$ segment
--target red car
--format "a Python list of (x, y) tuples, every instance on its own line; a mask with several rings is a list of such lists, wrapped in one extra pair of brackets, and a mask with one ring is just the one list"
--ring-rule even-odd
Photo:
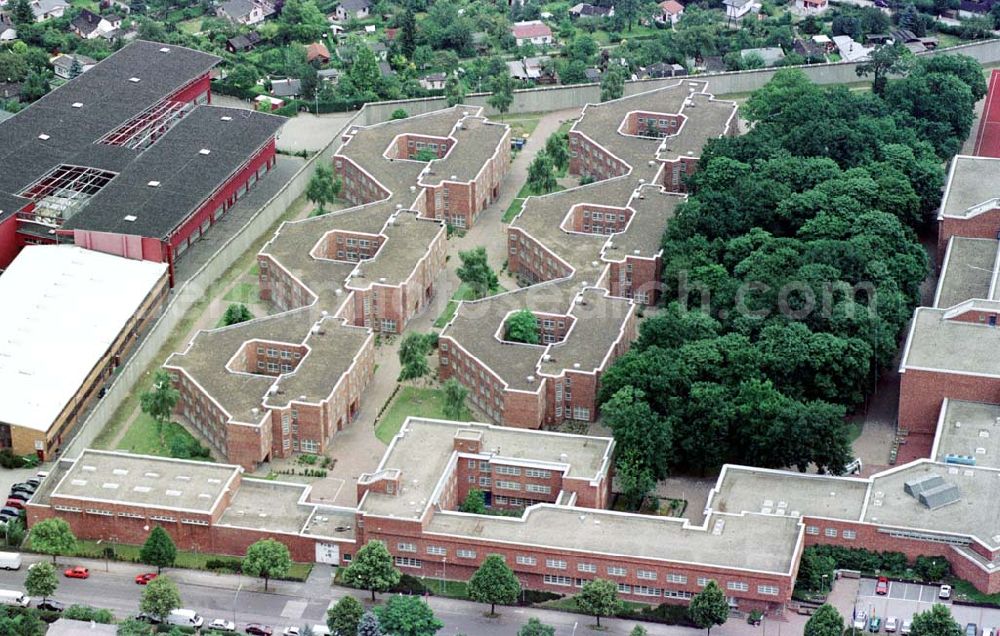
[(876, 594), (881, 595), (888, 595), (889, 580), (885, 577), (879, 577), (877, 581), (875, 590)]
[(135, 577), (135, 583), (141, 585), (145, 585), (147, 584), (158, 576), (156, 573), (143, 573)]
[(18, 499), (9, 498), (4, 505), (10, 507), (15, 508), (19, 510), (25, 510), (25, 504), (22, 500)]
[(64, 571), (64, 576), (68, 578), (74, 578), (85, 579), (89, 578), (89, 569), (85, 567), (79, 566), (75, 566)]
[(271, 627), (256, 623), (251, 623), (246, 626), (245, 633), (250, 636), (272, 636), (273, 631)]

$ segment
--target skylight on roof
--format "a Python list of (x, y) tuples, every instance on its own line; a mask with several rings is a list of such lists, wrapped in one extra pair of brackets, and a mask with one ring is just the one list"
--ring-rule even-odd
[(177, 490), (169, 490), (169, 489), (164, 492), (168, 496), (174, 497), (178, 497), (182, 495), (182, 492)]
[(137, 217), (134, 215), (125, 215), (124, 220), (128, 222), (133, 222), (137, 220)]
[(221, 121), (232, 121), (232, 117), (230, 116), (224, 116), (220, 117)]
[(81, 102), (75, 102), (72, 104), (72, 108), (81, 108), (83, 107), (83, 103)]
[(50, 135), (43, 133), (38, 135), (38, 139), (45, 141), (50, 139)]
[(168, 53), (170, 52), (170, 48), (168, 47), (162, 47), (158, 50), (162, 53)]
[(138, 83), (142, 80), (140, 78), (136, 77), (130, 77), (128, 81), (134, 83)]
[(87, 484), (87, 480), (81, 479), (71, 479), (71, 484), (75, 486), (84, 486)]
[(211, 153), (211, 149), (203, 148), (199, 150), (199, 154), (202, 155), (208, 155)]
[(143, 493), (147, 493), (151, 491), (151, 488), (147, 486), (136, 486), (132, 488), (134, 492)]
[(105, 489), (109, 489), (113, 490), (119, 488), (119, 484), (110, 482), (106, 482), (102, 484), (102, 488)]
[(150, 187), (159, 187), (161, 184), (161, 182), (156, 180), (151, 180), (153, 181), (149, 181), (147, 185)]
[(160, 476), (159, 473), (153, 472), (146, 472), (145, 471), (144, 476), (150, 478), (157, 478)]

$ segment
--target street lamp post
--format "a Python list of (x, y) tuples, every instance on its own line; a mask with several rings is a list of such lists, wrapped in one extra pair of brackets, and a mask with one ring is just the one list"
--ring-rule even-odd
[(239, 583), (238, 588), (234, 596), (233, 607), (233, 620), (234, 628), (236, 627), (237, 619), (237, 605), (238, 597), (242, 588), (243, 583), (241, 579), (241, 576), (238, 572), (239, 579)]

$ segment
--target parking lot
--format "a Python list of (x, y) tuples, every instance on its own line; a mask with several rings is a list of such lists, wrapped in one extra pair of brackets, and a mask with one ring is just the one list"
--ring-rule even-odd
[[(890, 581), (887, 595), (875, 595), (876, 580), (872, 579), (862, 579), (859, 583), (858, 594), (855, 605), (857, 613), (865, 612), (869, 616), (875, 615), (881, 618), (883, 627), (887, 617), (893, 616), (898, 618), (900, 622), (911, 619), (914, 614), (927, 610), (935, 603), (947, 604), (955, 619), (964, 628), (967, 623), (975, 623), (979, 629), (979, 634), (983, 634), (984, 628), (994, 628), (1000, 626), (1000, 609), (983, 608), (952, 604), (950, 600), (938, 600), (939, 587), (935, 586)], [(852, 612), (848, 610), (845, 617), (849, 622)]]

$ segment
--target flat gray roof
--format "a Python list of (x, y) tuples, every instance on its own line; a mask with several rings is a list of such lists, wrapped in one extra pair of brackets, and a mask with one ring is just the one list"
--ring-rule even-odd
[(979, 239), (952, 237), (940, 278), (936, 295), (935, 307), (947, 308), (970, 299), (988, 299), (998, 252), (998, 241), (991, 239)]
[(1000, 374), (997, 361), (1000, 356), (1000, 329), (989, 327), (987, 323), (968, 322), (951, 318), (960, 314), (963, 310), (989, 312), (1000, 312), (1000, 303), (987, 301), (968, 301), (963, 305), (949, 310), (925, 307), (917, 307), (911, 325), (911, 332), (904, 348), (901, 369), (918, 368), (970, 374), (995, 375)]
[(974, 457), (978, 467), (1000, 468), (1000, 405), (947, 399), (943, 408), (943, 415), (937, 431), (937, 443), (934, 458), (943, 463), (946, 455), (961, 455)]
[(451, 135), (456, 140), (445, 157), (431, 162), (428, 166), (430, 174), (424, 176), (420, 182), (431, 185), (435, 185), (446, 179), (450, 180), (453, 176), (460, 182), (472, 181), (482, 168), (486, 160), (499, 146), (501, 152), (508, 150), (502, 145), (510, 129), (506, 124), (490, 122), (484, 118), (471, 116), (462, 119), (460, 124), (452, 129)]
[(401, 471), (399, 495), (386, 495), (370, 492), (365, 496), (361, 510), (378, 516), (421, 517), (426, 506), (433, 503), (432, 496), (453, 457), (455, 436), (460, 432), (473, 432), (482, 436), (480, 458), (501, 464), (525, 462), (543, 464), (552, 471), (566, 471), (566, 477), (595, 480), (608, 471), (614, 441), (610, 438), (594, 437), (508, 428), (484, 424), (420, 419), (411, 417), (406, 422), (382, 459), (378, 470), (397, 469)]
[(708, 505), (717, 512), (739, 513), (749, 512), (781, 516), (810, 516), (857, 521), (861, 516), (869, 484), (868, 480), (786, 472), (727, 465)]
[[(924, 460), (873, 476), (871, 494), (864, 521), (884, 525), (949, 534), (975, 537), (991, 548), (1000, 547), (1000, 506), (995, 505), (996, 492), (1000, 482), (1000, 471), (975, 467), (946, 465)], [(938, 475), (947, 483), (957, 486), (961, 496), (957, 502), (932, 510), (904, 492), (903, 483), (930, 475)]]
[(51, 496), (78, 499), (85, 505), (87, 501), (116, 503), (129, 505), (180, 509), (210, 514), (224, 490), (232, 487), (232, 481), (242, 470), (239, 466), (95, 450), (89, 449), (84, 451), (56, 486)]
[(972, 208), (1000, 196), (1000, 188), (996, 185), (1000, 177), (1000, 159), (986, 157), (960, 156), (953, 158), (953, 163), (938, 217), (968, 218)]
[(798, 519), (759, 515), (709, 515), (705, 527), (693, 526), (683, 519), (620, 513), (586, 508), (561, 507), (543, 504), (529, 508), (521, 518), (494, 517), (443, 512), (436, 513), (425, 529), (425, 534), (472, 536), (481, 541), (495, 541), (526, 547), (541, 546), (575, 551), (585, 554), (608, 554), (782, 574), (788, 573), (791, 569), (801, 531)]
[(304, 526), (312, 510), (312, 506), (298, 504), (307, 489), (306, 485), (294, 484), (257, 479), (243, 479), (238, 490), (219, 521), (220, 524), (266, 531), (289, 533), (298, 533)]

